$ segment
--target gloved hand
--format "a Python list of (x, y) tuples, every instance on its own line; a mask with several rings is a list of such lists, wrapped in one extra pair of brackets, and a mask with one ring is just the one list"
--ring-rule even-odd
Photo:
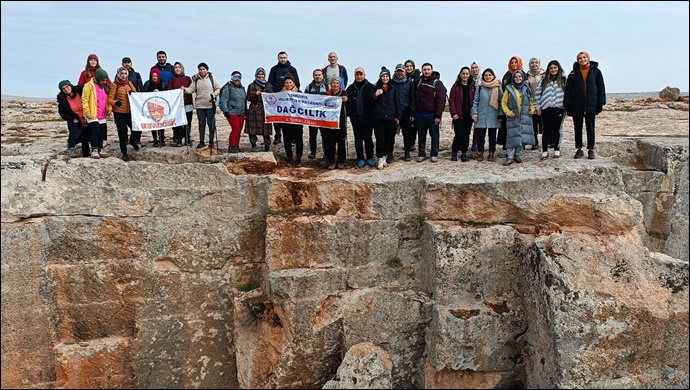
[(119, 100), (115, 102), (115, 106), (120, 107), (122, 106), (122, 101)]
[(128, 95), (131, 95), (133, 91), (131, 90), (129, 90), (128, 93)]
[(229, 112), (223, 112), (223, 115), (227, 118), (229, 118), (230, 114)]

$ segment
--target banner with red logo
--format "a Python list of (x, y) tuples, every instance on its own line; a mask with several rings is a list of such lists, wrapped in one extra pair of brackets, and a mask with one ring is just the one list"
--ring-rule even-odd
[(132, 131), (143, 131), (160, 130), (173, 127), (186, 125), (188, 120), (186, 119), (184, 101), (181, 89), (153, 92), (135, 92), (129, 95), (129, 100), (132, 113)]
[(280, 92), (278, 93), (262, 93), (262, 98), (264, 105), (266, 123), (283, 123), (298, 124), (335, 129), (339, 128), (339, 124), (342, 102), (342, 98), (338, 96), (321, 95), (290, 92)]

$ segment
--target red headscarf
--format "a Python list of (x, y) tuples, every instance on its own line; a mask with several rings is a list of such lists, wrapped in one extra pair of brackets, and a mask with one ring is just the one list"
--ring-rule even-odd
[(513, 72), (515, 71), (511, 68), (510, 63), (513, 59), (516, 59), (518, 63), (518, 66), (516, 70), (523, 70), (523, 63), (520, 57), (516, 56), (514, 56), (509, 59), (508, 68), (508, 72), (511, 74), (515, 73)]

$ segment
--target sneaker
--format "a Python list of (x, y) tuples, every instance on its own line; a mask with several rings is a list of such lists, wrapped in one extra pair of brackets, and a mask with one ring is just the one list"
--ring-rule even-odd
[(365, 165), (365, 161), (363, 160), (359, 160), (358, 163), (358, 168), (363, 168)]
[(337, 168), (337, 164), (336, 162), (332, 162), (328, 167), (329, 170), (335, 170)]
[(422, 162), (427, 158), (424, 156), (418, 156), (417, 158), (417, 162)]
[(338, 162), (337, 165), (337, 169), (345, 169), (346, 167), (345, 162)]
[(560, 151), (554, 151), (553, 156), (553, 158), (559, 158), (560, 156)]
[(430, 160), (431, 160), (432, 163), (434, 163), (438, 161), (438, 157), (436, 156), (432, 156)]
[(588, 159), (595, 159), (595, 154), (593, 150), (588, 150)]
[(375, 165), (375, 160), (373, 159), (369, 159), (368, 158), (367, 163), (370, 167), (374, 167)]
[(584, 156), (584, 154), (582, 150), (581, 149), (577, 149), (576, 153), (574, 157), (576, 159), (578, 159)]
[(301, 166), (302, 163), (300, 158), (299, 158), (295, 160), (293, 164), (296, 167)]
[(122, 160), (126, 162), (130, 161), (131, 160), (129, 156), (126, 154), (125, 153), (122, 157)]
[(384, 157), (380, 157), (378, 160), (378, 169), (383, 169), (385, 166), (385, 159)]
[(68, 147), (67, 152), (67, 156), (70, 157), (74, 157), (75, 155), (75, 148), (73, 147)]
[(409, 150), (408, 152), (404, 152), (404, 161), (411, 161), (411, 156)]
[(451, 157), (451, 161), (458, 161), (458, 154), (456, 153), (452, 153)]
[(135, 142), (130, 142), (130, 144), (133, 148), (135, 150), (139, 150), (140, 148), (140, 146)]
[(513, 162), (513, 160), (511, 159), (507, 159), (503, 162), (503, 166), (508, 166), (512, 164)]
[(316, 157), (315, 158), (315, 153), (309, 153), (308, 155), (308, 159), (315, 159)]
[(201, 141), (203, 142), (200, 142), (199, 145), (198, 143), (196, 147), (197, 149), (202, 148), (206, 146), (205, 142)]
[(542, 152), (541, 159), (542, 161), (547, 159), (548, 157), (548, 152)]
[(91, 152), (91, 158), (96, 159), (100, 159), (101, 157), (97, 149), (93, 149)]
[(489, 162), (493, 162), (495, 161), (494, 154), (495, 153), (489, 153), (487, 160)]
[(386, 164), (388, 164), (394, 162), (394, 156), (391, 154), (389, 154), (386, 158)]
[(460, 158), (462, 162), (466, 162), (468, 161), (468, 157), (467, 157), (466, 153), (461, 153), (461, 157)]
[(233, 153), (234, 150), (232, 146), (228, 146), (227, 151), (227, 153)]
[(522, 161), (521, 156), (517, 155), (514, 156), (514, 161), (517, 163), (522, 163)]

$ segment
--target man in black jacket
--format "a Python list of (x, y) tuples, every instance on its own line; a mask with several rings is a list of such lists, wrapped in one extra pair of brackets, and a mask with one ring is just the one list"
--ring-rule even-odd
[(347, 114), (350, 118), (351, 123), (355, 139), (355, 146), (358, 162), (360, 169), (364, 166), (366, 153), (366, 163), (371, 167), (375, 166), (372, 134), (373, 130), (372, 112), (374, 87), (366, 78), (366, 74), (363, 67), (357, 67), (354, 72), (356, 81), (347, 87), (346, 91), (349, 97), (347, 104)]
[[(281, 51), (278, 55), (278, 64), (272, 67), (269, 72), (268, 81), (273, 87), (273, 92), (281, 92), (284, 86), (285, 75), (290, 74), (294, 77), (295, 84), (298, 90), (300, 87), (300, 83), (298, 74), (296, 68), (294, 68), (288, 60), (288, 55), (285, 51)], [(275, 137), (274, 144), (280, 143), (282, 136), (282, 123), (274, 123)]]

